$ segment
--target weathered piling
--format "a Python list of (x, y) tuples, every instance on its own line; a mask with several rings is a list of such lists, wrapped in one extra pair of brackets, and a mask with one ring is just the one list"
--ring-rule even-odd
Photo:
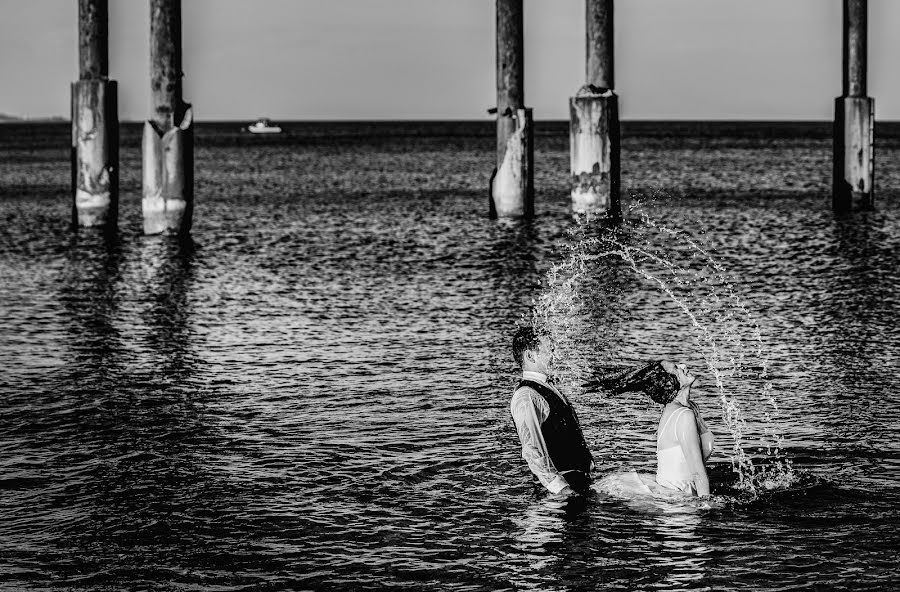
[(613, 0), (586, 0), (586, 82), (570, 100), (570, 148), (572, 209), (577, 213), (600, 214), (616, 217), (620, 216), (620, 142), (618, 98), (614, 91), (614, 55)]
[(514, 128), (506, 139), (505, 148), (502, 159), (492, 180), (492, 196), (496, 215), (503, 217), (521, 217), (530, 218), (534, 216), (533, 179), (533, 122), (531, 109), (517, 109), (512, 120)]
[(108, 0), (79, 0), (79, 79), (71, 85), (72, 148), (71, 153), (72, 177), (72, 223), (74, 228), (100, 226), (112, 229), (117, 225), (118, 203), (118, 142), (117, 87), (116, 82), (109, 80), (108, 39)]
[(867, 0), (844, 0), (843, 7), (842, 96), (835, 99), (833, 174), (833, 208), (837, 211), (856, 209), (870, 209), (874, 207), (874, 99), (867, 96)]
[(496, 19), (497, 117), (497, 170), (491, 181), (491, 195), (496, 215), (500, 217), (532, 217), (534, 213), (533, 166), (533, 123), (530, 109), (524, 107), (524, 35), (523, 0), (496, 0)]
[(182, 101), (182, 59), (181, 0), (150, 0), (150, 61), (152, 116), (145, 124), (143, 132), (143, 198), (142, 202), (144, 229), (145, 234), (165, 233), (183, 235), (189, 233), (192, 223), (193, 201), (193, 122), (191, 106)]

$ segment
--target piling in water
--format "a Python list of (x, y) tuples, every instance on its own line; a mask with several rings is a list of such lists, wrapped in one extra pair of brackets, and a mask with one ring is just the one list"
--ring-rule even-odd
[(578, 213), (603, 214), (618, 217), (620, 212), (619, 199), (620, 173), (620, 141), (617, 97), (613, 92), (597, 93), (587, 90), (570, 99), (571, 198), (573, 211)]
[(570, 101), (570, 144), (572, 209), (576, 213), (603, 214), (618, 218), (620, 214), (620, 140), (618, 106), (618, 98), (614, 92), (613, 0), (586, 0), (586, 83)]
[(71, 84), (72, 151), (72, 223), (74, 228), (98, 226), (111, 229), (116, 227), (118, 211), (118, 145), (117, 84), (109, 79), (108, 56), (108, 0), (79, 0), (79, 80)]
[[(533, 151), (531, 110), (524, 107), (524, 41), (523, 0), (496, 0), (497, 53), (496, 57), (497, 83), (497, 172), (491, 182), (491, 194), (496, 215), (502, 217), (530, 217), (534, 215), (533, 166)], [(509, 149), (514, 152), (507, 157)]]
[(844, 0), (843, 11), (842, 96), (835, 99), (833, 170), (833, 207), (836, 212), (854, 209), (872, 209), (874, 205), (874, 99), (867, 96), (866, 72), (867, 66), (867, 0)]
[(193, 204), (193, 116), (191, 106), (182, 101), (182, 61), (181, 0), (150, 0), (150, 63), (152, 114), (151, 119), (145, 123), (143, 134), (143, 198), (142, 202), (144, 234), (158, 234), (162, 233), (183, 235), (189, 233), (192, 224)]
[(519, 217), (530, 218), (534, 216), (533, 179), (533, 126), (531, 109), (518, 109), (512, 121), (515, 127), (508, 137), (503, 156), (491, 181), (491, 192), (494, 208), (494, 214), (499, 217)]

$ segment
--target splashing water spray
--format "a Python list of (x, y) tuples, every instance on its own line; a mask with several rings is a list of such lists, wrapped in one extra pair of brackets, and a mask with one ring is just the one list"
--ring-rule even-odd
[[(532, 323), (549, 333), (557, 352), (554, 371), (557, 381), (576, 391), (590, 373), (592, 365), (584, 351), (584, 329), (591, 296), (585, 287), (598, 267), (597, 262), (621, 261), (636, 275), (654, 285), (683, 312), (689, 321), (708, 370), (714, 379), (724, 423), (732, 435), (731, 465), (738, 478), (737, 487), (755, 496), (762, 491), (785, 488), (795, 480), (792, 465), (781, 453), (783, 438), (774, 426), (778, 408), (773, 386), (768, 377), (768, 361), (765, 355), (761, 329), (729, 280), (724, 266), (706, 249), (684, 232), (656, 222), (637, 201), (629, 210), (637, 214), (618, 228), (594, 228), (582, 225), (572, 231), (572, 240), (566, 245), (568, 256), (549, 270), (545, 289), (534, 302)], [(762, 403), (763, 432), (760, 443), (765, 455), (755, 463), (745, 451), (748, 428), (740, 393), (748, 383), (759, 386), (755, 400), (744, 400), (743, 405)], [(678, 251), (687, 262), (682, 266), (670, 260), (672, 251)]]

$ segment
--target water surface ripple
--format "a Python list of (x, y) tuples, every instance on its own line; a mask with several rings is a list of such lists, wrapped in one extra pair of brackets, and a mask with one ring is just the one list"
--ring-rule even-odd
[[(886, 139), (878, 211), (837, 218), (828, 210), (829, 140), (815, 129), (766, 133), (673, 126), (668, 135), (636, 125), (625, 146), (626, 186), (643, 195), (646, 210), (713, 248), (760, 328), (778, 403), (783, 449), (800, 477), (791, 488), (706, 510), (662, 506), (642, 508), (600, 495), (563, 505), (532, 489), (507, 407), (517, 375), (509, 352), (510, 333), (541, 291), (546, 271), (561, 259), (572, 220), (567, 211), (564, 128), (548, 126), (537, 133), (540, 218), (530, 224), (487, 220), (484, 187), (493, 141), (489, 124), (383, 124), (359, 134), (348, 125), (288, 125), (288, 136), (253, 143), (225, 124), (198, 131), (198, 205), (193, 244), (140, 235), (137, 130), (124, 126), (122, 231), (115, 237), (68, 233), (66, 127), (12, 126), (0, 145), (9, 167), (2, 172), (0, 262), (0, 393), (0, 586), (16, 590), (561, 589), (688, 589), (693, 590), (886, 589), (897, 585), (900, 400), (900, 219), (895, 182), (899, 141)], [(622, 299), (613, 315), (598, 301), (582, 327), (598, 348), (629, 360), (674, 355), (703, 365), (682, 313), (650, 282), (596, 272), (596, 290), (615, 289)], [(606, 471), (625, 465), (652, 471), (656, 409), (616, 404), (586, 393), (575, 398), (589, 442)], [(714, 389), (700, 387), (698, 397), (723, 448), (713, 456), (713, 490), (727, 491), (734, 481)], [(726, 179), (691, 180), (685, 170), (701, 170), (716, 158), (745, 165)], [(749, 440), (764, 437), (749, 401)], [(673, 241), (668, 258), (684, 262), (692, 252)], [(775, 157), (784, 150), (801, 155), (791, 163)]]

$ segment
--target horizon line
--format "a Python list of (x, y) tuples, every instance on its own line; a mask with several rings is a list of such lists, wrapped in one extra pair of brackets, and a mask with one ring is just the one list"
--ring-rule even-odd
[[(619, 123), (787, 123), (834, 123), (832, 119), (790, 118), (674, 118), (649, 117), (644, 118), (621, 118)], [(422, 118), (418, 119), (396, 118), (299, 119), (292, 119), (272, 117), (266, 117), (269, 121), (287, 123), (493, 123), (496, 119), (454, 118)], [(23, 117), (0, 114), (0, 124), (33, 123), (71, 123), (71, 117), (56, 116), (38, 117)], [(251, 123), (261, 118), (224, 119), (194, 119), (194, 123)], [(533, 122), (554, 123), (569, 123), (568, 119), (547, 118), (549, 119), (534, 119)], [(142, 123), (148, 120), (149, 119), (120, 119), (118, 123)], [(900, 123), (900, 119), (876, 119), (874, 123)]]

